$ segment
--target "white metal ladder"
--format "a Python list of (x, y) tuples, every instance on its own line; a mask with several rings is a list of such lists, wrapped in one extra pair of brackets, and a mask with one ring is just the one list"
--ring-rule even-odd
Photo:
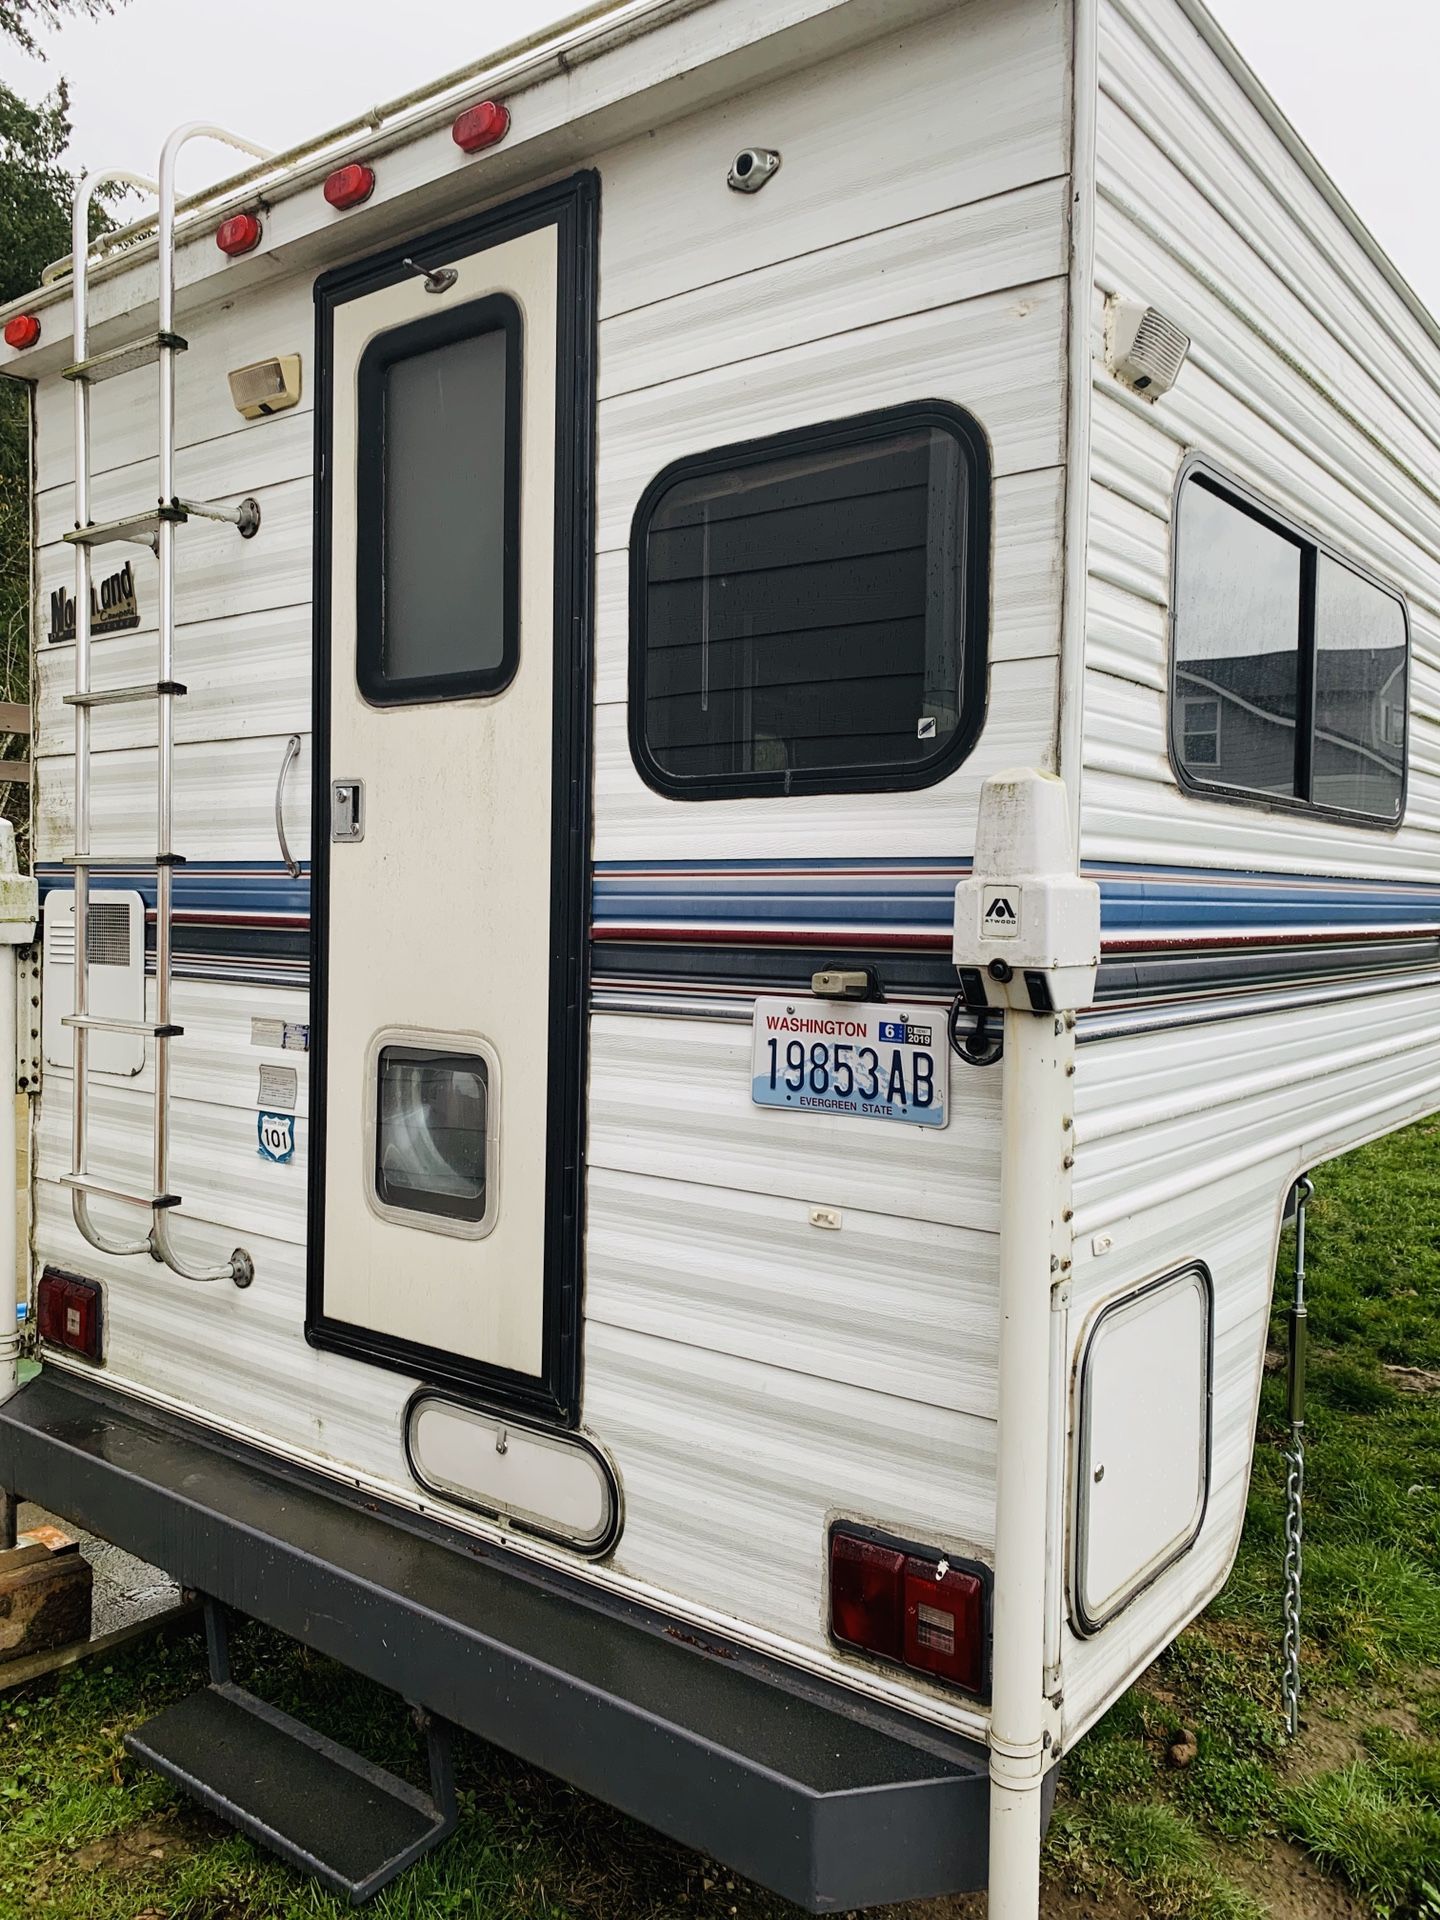
[[(183, 1031), (171, 1019), (173, 869), (184, 861), (173, 847), (174, 702), (187, 691), (174, 677), (174, 543), (176, 527), (195, 517), (231, 522), (245, 538), (258, 528), (258, 509), (248, 500), (238, 509), (219, 509), (178, 498), (175, 486), (175, 359), (187, 343), (174, 332), (175, 168), (180, 150), (196, 137), (215, 140), (263, 160), (270, 152), (215, 126), (193, 122), (173, 132), (162, 151), (158, 183), (122, 169), (81, 179), (74, 195), (72, 237), (74, 363), (65, 374), (74, 384), (75, 530), (64, 537), (75, 547), (75, 691), (64, 699), (75, 711), (75, 848), (67, 863), (74, 872), (74, 1011), (63, 1023), (73, 1030), (72, 1167), (67, 1177), (76, 1225), (88, 1242), (110, 1255), (148, 1253), (185, 1279), (204, 1282), (227, 1279), (248, 1287), (254, 1266), (246, 1250), (237, 1248), (223, 1265), (197, 1266), (178, 1255), (171, 1238), (169, 1219), (182, 1202), (170, 1189), (169, 1042)], [(158, 195), (158, 328), (154, 335), (87, 358), (87, 281), (90, 206), (96, 190), (104, 184), (127, 184)], [(156, 999), (154, 1023), (105, 1019), (88, 1011), (88, 915), (90, 874), (98, 869), (133, 871), (150, 867), (156, 874)], [(93, 855), (90, 843), (91, 712), (95, 706), (155, 700), (157, 708), (157, 813), (155, 853), (138, 856)], [(88, 1036), (94, 1031), (142, 1034), (154, 1047), (152, 1186), (147, 1193), (93, 1179), (88, 1170)], [(90, 519), (90, 396), (92, 386), (120, 374), (159, 363), (158, 501), (155, 508), (97, 524)], [(90, 685), (92, 556), (95, 546), (120, 542), (150, 546), (159, 561), (157, 680), (95, 692)], [(92, 1196), (147, 1208), (150, 1220), (143, 1236), (118, 1241), (99, 1232), (89, 1216)]]

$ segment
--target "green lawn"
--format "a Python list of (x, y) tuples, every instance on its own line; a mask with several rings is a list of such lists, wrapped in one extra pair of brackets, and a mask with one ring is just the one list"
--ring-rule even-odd
[[(1426, 1123), (1320, 1171), (1310, 1217), (1312, 1341), (1305, 1591), (1306, 1727), (1293, 1750), (1284, 1739), (1278, 1688), (1285, 1430), (1282, 1379), (1266, 1379), (1246, 1539), (1227, 1592), (1067, 1759), (1050, 1842), (1046, 1914), (1102, 1913), (1207, 1920), (1346, 1913), (1440, 1920), (1440, 1180), (1440, 1124)], [(216, 1824), (185, 1810), (166, 1786), (124, 1760), (122, 1732), (204, 1679), (197, 1643), (143, 1643), (121, 1656), (0, 1699), (0, 1920), (291, 1920), (349, 1911)], [(471, 1740), (458, 1753), (464, 1812), (460, 1835), (375, 1903), (376, 1920), (650, 1920), (677, 1914), (762, 1920), (791, 1911), (694, 1856)], [(396, 1701), (257, 1627), (236, 1636), (237, 1678), (385, 1763), (419, 1777), (419, 1747)], [(1194, 1759), (1176, 1767), (1169, 1750), (1184, 1729), (1196, 1734)], [(1282, 1249), (1282, 1310), (1292, 1249)]]

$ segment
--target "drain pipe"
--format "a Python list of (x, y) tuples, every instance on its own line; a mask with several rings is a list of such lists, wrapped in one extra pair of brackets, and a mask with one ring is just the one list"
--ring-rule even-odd
[(957, 887), (954, 956), (965, 1002), (1004, 1008), (999, 1260), (999, 1329), (995, 1555), (990, 1743), (989, 1898), (990, 1920), (1038, 1920), (1043, 1785), (1052, 1749), (1054, 1712), (1044, 1694), (1052, 1289), (1069, 1278), (1068, 1196), (1073, 1155), (1074, 1016), (1093, 999), (1100, 935), (1099, 888), (1077, 876), (1066, 785), (1054, 776), (1026, 769), (991, 776), (982, 788), (973, 875)]
[[(0, 1405), (17, 1391), (21, 1338), (17, 1314), (16, 1288), (18, 1244), (16, 1186), (17, 971), (16, 949), (34, 940), (37, 908), (37, 889), (35, 879), (17, 871), (13, 826), (0, 820)], [(8, 1530), (0, 1513), (0, 1535)]]

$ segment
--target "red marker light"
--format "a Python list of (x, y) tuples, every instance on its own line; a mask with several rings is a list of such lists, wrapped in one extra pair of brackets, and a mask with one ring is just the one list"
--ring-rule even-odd
[(7, 346), (17, 350), (22, 350), (33, 346), (40, 339), (41, 325), (38, 317), (28, 314), (13, 316), (5, 325), (3, 338)]
[(252, 213), (240, 213), (225, 220), (216, 231), (215, 240), (220, 251), (230, 257), (242, 255), (254, 249), (261, 239), (262, 229), (259, 219)]
[(345, 210), (367, 201), (375, 189), (375, 174), (372, 168), (361, 163), (352, 163), (338, 169), (326, 179), (323, 190), (326, 201), (337, 210)]
[(509, 130), (511, 119), (508, 109), (501, 103), (487, 100), (467, 109), (458, 116), (452, 127), (452, 136), (456, 144), (466, 153), (474, 153), (494, 145), (503, 139)]

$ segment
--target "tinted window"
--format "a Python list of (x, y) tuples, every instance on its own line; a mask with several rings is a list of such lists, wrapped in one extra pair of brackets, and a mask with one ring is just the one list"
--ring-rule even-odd
[(638, 761), (656, 786), (696, 794), (894, 785), (935, 777), (958, 757), (978, 728), (983, 699), (987, 499), (983, 444), (965, 416), (928, 408), (737, 449), (674, 469), (640, 506), (634, 544), (636, 643), (632, 684), (632, 731)]
[(1403, 602), (1320, 544), (1204, 473), (1191, 473), (1182, 484), (1177, 509), (1173, 634), (1174, 665), (1173, 736), (1176, 759), (1187, 782), (1390, 822), (1400, 817), (1405, 771), (1408, 632)]
[(1398, 818), (1403, 783), (1407, 671), (1406, 629), (1402, 606), (1390, 595), (1323, 553), (1318, 562), (1316, 597), (1316, 675), (1313, 798), (1322, 805)]
[(1176, 577), (1176, 691), (1184, 727), (1179, 742), (1183, 766), (1195, 777), (1225, 785), (1292, 797), (1295, 793), (1301, 577), (1301, 546), (1197, 480), (1182, 489)]
[(375, 1175), (377, 1197), (386, 1206), (473, 1222), (484, 1219), (487, 1201), (487, 1146), (489, 1071), (484, 1057), (446, 1053), (418, 1047), (388, 1046), (379, 1051)]
[(483, 301), (380, 335), (362, 357), (358, 379), (357, 666), (362, 692), (376, 703), (436, 699), (496, 691), (513, 673), (516, 640), (519, 321), (511, 302)]

